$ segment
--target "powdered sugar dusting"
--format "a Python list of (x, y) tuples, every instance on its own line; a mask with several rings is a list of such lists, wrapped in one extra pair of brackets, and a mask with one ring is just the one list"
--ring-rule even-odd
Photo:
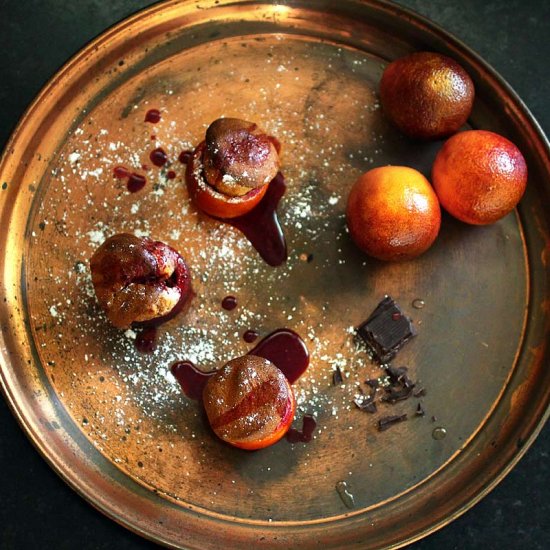
[[(319, 424), (312, 444), (338, 430), (368, 425), (364, 415), (355, 415), (352, 401), (359, 383), (379, 369), (371, 364), (364, 349), (353, 339), (353, 327), (368, 314), (367, 300), (374, 290), (366, 284), (367, 268), (361, 255), (348, 244), (344, 220), (345, 199), (352, 182), (377, 158), (383, 124), (372, 89), (381, 69), (361, 53), (326, 44), (307, 46), (295, 41), (296, 53), (289, 54), (287, 41), (279, 37), (266, 41), (235, 39), (224, 46), (223, 62), (208, 49), (172, 59), (169, 73), (161, 73), (168, 65), (159, 64), (139, 95), (131, 80), (89, 113), (67, 140), (52, 169), (45, 196), (36, 218), (29, 262), (37, 278), (30, 282), (35, 338), (47, 372), (73, 418), (97, 449), (136, 479), (170, 497), (217, 509), (218, 499), (204, 500), (220, 490), (208, 484), (208, 468), (222, 468), (230, 479), (237, 477), (230, 461), (216, 462), (220, 445), (204, 427), (199, 406), (184, 397), (169, 368), (176, 360), (189, 360), (206, 371), (250, 350), (241, 337), (247, 329), (257, 330), (261, 337), (282, 326), (296, 331), (305, 340), (311, 356), (311, 367), (295, 386), (298, 408), (297, 423), (305, 413), (316, 415)], [(190, 202), (184, 183), (184, 166), (177, 161), (179, 153), (202, 141), (207, 124), (222, 115), (254, 120), (283, 144), (283, 171), (289, 188), (278, 211), (289, 246), (289, 261), (276, 269), (265, 264), (238, 230), (204, 215)], [(121, 231), (165, 241), (181, 253), (190, 267), (195, 295), (188, 309), (159, 329), (158, 345), (152, 354), (141, 354), (134, 348), (138, 329), (119, 331), (111, 327), (96, 303), (88, 263), (93, 252), (106, 238)], [(315, 460), (307, 449), (282, 442), (257, 457), (251, 467), (260, 469), (269, 478), (276, 469), (278, 448), (300, 456), (300, 470)], [(123, 180), (112, 176), (117, 165), (145, 176), (147, 185), (138, 193), (129, 193)], [(161, 146), (169, 159), (161, 169), (150, 165), (149, 152)], [(160, 108), (163, 120), (153, 126), (143, 121), (149, 108)], [(225, 312), (219, 304), (227, 294), (237, 295), (239, 307)], [(255, 61), (248, 64), (245, 73), (238, 61), (244, 43)], [(343, 373), (344, 385), (333, 388), (332, 375), (337, 365)], [(345, 72), (347, 89), (346, 104), (337, 101)], [(187, 478), (203, 479), (207, 491), (197, 491)], [(175, 179), (166, 177), (169, 170), (176, 171)], [(310, 475), (301, 470), (305, 484)]]

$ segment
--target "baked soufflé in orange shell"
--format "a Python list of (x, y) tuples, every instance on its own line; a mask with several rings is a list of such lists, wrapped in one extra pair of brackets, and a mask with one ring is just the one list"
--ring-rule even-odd
[(293, 421), (296, 405), (295, 399), (291, 386), (282, 372), (272, 363), (266, 359), (251, 355), (246, 355), (230, 361), (208, 380), (203, 392), (203, 403), (212, 429), (219, 438), (236, 447), (249, 450), (261, 449), (275, 443), (284, 436)]

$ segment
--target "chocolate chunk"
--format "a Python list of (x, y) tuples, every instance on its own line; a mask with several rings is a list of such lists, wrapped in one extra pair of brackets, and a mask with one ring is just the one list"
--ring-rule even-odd
[(396, 402), (408, 399), (412, 394), (412, 387), (403, 387), (399, 389), (394, 388), (390, 387), (386, 389), (387, 395), (383, 396), (381, 400), (385, 402), (392, 403), (396, 403)]
[(343, 378), (342, 373), (340, 367), (337, 366), (335, 370), (333, 372), (333, 385), (337, 386), (342, 384), (343, 382)]
[(416, 335), (411, 319), (404, 315), (401, 309), (390, 296), (386, 296), (378, 305), (365, 322), (359, 326), (357, 330), (359, 335), (366, 343), (373, 355), (373, 358), (380, 363), (386, 363), (392, 360), (398, 352), (409, 339)]
[(417, 404), (416, 415), (419, 416), (424, 416), (425, 414), (425, 410), (421, 402)]
[(404, 366), (396, 368), (390, 365), (385, 369), (390, 379), (390, 383), (393, 385), (400, 384), (407, 388), (414, 388), (415, 384), (408, 376), (408, 368)]
[(407, 420), (407, 414), (398, 415), (388, 416), (383, 417), (378, 420), (378, 431), (384, 431), (388, 429), (393, 425), (400, 422)]
[(354, 404), (361, 410), (371, 413), (375, 413), (377, 410), (376, 403), (374, 402), (375, 396), (375, 392), (368, 395), (362, 394), (356, 395), (354, 399)]

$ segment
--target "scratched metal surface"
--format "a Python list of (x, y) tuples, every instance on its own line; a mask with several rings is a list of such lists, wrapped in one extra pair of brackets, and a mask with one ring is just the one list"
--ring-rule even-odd
[[(545, 414), (549, 393), (539, 384), (545, 362), (547, 274), (546, 268), (548, 164), (546, 143), (507, 89), (485, 66), (445, 36), (382, 6), (349, 2), (336, 14), (325, 8), (218, 5), (205, 12), (190, 4), (153, 9), (125, 24), (74, 61), (27, 118), (3, 162), (3, 177), (11, 183), (2, 204), (2, 220), (11, 227), (3, 245), (5, 346), (3, 380), (9, 400), (40, 450), (78, 491), (117, 520), (155, 540), (179, 546), (204, 547), (229, 539), (236, 546), (260, 542), (277, 548), (295, 544), (315, 546), (320, 537), (334, 547), (369, 541), (373, 547), (401, 544), (435, 528), (471, 503), (515, 460)], [(422, 145), (404, 140), (388, 126), (376, 105), (376, 84), (386, 60), (419, 48), (440, 49), (461, 60), (476, 82), (477, 103), (469, 124), (505, 133), (526, 153), (531, 185), (519, 211), (489, 228), (468, 228), (446, 217), (436, 247), (418, 261), (386, 266), (363, 258), (347, 240), (341, 219), (347, 190), (359, 173), (376, 164), (409, 164), (427, 173), (438, 144)], [(212, 331), (220, 326), (218, 298), (236, 289), (264, 332), (283, 324), (303, 333), (313, 327), (313, 360), (308, 379), (302, 382), (303, 411), (316, 413), (321, 428), (312, 444), (292, 448), (286, 442), (251, 456), (225, 447), (205, 434), (195, 405), (184, 400), (157, 365), (166, 366), (194, 336), (189, 326)], [(176, 150), (198, 141), (207, 122), (235, 110), (267, 127), (285, 146), (284, 169), (290, 189), (280, 210), (292, 251), (287, 265), (275, 272), (263, 265), (237, 236), (188, 208), (176, 213), (172, 205), (187, 202), (180, 177), (171, 186), (159, 176), (156, 187), (139, 201), (138, 216), (124, 189), (104, 177), (116, 155), (146, 155), (151, 138), (142, 121), (144, 108), (160, 105), (177, 127), (159, 126), (156, 139)], [(86, 294), (85, 263), (99, 237), (124, 229), (144, 231), (187, 251), (195, 272), (208, 275), (197, 282), (199, 309), (165, 327), (165, 345), (155, 363), (135, 353), (124, 337), (101, 323), (93, 299)], [(351, 343), (345, 329), (358, 323), (385, 292), (413, 312), (421, 334), (399, 357), (429, 389), (424, 405), (439, 423), (417, 418), (378, 435), (372, 418), (349, 407), (354, 382), (374, 369)], [(327, 381), (337, 348), (346, 361), (351, 380), (342, 396)], [(216, 240), (224, 241), (224, 254), (235, 258), (231, 276), (199, 251)], [(245, 349), (240, 340), (212, 339), (212, 362)], [(344, 479), (354, 494), (355, 507), (347, 510), (334, 489)], [(430, 434), (440, 422), (449, 432), (445, 440), (434, 440)], [(243, 328), (235, 318), (221, 321), (237, 332)], [(418, 312), (409, 304), (422, 297), (428, 305)], [(314, 254), (310, 265), (299, 258), (303, 253)], [(165, 210), (182, 225), (166, 223)]]

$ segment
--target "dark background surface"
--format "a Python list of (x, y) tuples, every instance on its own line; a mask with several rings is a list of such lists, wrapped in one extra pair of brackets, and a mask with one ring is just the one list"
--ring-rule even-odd
[[(0, 549), (44, 548), (69, 549), (142, 549), (156, 547), (124, 529), (97, 512), (63, 483), (33, 448), (0, 398)], [(153, 2), (142, 0), (0, 0), (0, 146), (4, 144), (25, 108), (44, 84), (65, 61), (91, 39), (112, 24)], [(476, 51), (498, 71), (520, 95), (546, 132), (550, 134), (550, 2), (543, 0), (478, 1), (474, 0), (400, 0), (399, 4), (410, 7), (441, 25)], [(490, 494), (471, 510), (448, 526), (410, 547), (414, 550), (520, 548), (539, 550), (550, 548), (550, 426), (546, 426), (535, 443), (518, 465)]]

